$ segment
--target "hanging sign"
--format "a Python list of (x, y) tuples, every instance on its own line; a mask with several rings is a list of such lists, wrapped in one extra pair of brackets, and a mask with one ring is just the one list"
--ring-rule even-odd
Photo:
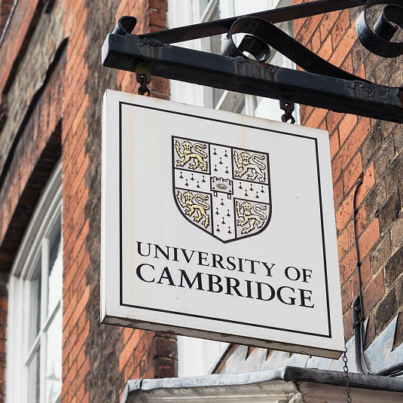
[(103, 323), (172, 332), (179, 334), (335, 358), (344, 350), (344, 344), (328, 132), (324, 131), (108, 90), (104, 96), (102, 158), (102, 232), (101, 319)]

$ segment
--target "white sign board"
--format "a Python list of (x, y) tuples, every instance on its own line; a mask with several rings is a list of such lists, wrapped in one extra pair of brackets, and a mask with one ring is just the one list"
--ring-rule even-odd
[(344, 344), (328, 133), (323, 131), (107, 90), (104, 99), (103, 124), (101, 321), (105, 323), (171, 332), (186, 335), (330, 357), (338, 357), (344, 349)]

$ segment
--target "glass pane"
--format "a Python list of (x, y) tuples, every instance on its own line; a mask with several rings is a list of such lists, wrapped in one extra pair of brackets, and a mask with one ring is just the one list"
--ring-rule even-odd
[[(217, 35), (210, 37), (210, 41), (211, 53), (220, 54), (221, 54), (221, 37), (220, 35)], [(210, 19), (212, 21), (221, 19), (220, 18), (220, 14), (218, 6), (219, 5), (215, 6)]]
[(29, 347), (30, 349), (39, 332), (41, 324), (41, 293), (42, 289), (41, 284), (42, 277), (41, 272), (41, 257), (39, 256), (38, 262), (33, 275), (31, 279), (28, 284), (30, 288), (29, 292), (30, 296), (29, 311), (30, 309), (29, 324)]
[(248, 14), (257, 12), (261, 11), (265, 11), (271, 8), (272, 5), (266, 0), (255, 0), (251, 1), (239, 0), (234, 0), (235, 11), (235, 15), (239, 16), (240, 15)]
[[(219, 35), (210, 37), (210, 52), (216, 54), (221, 54), (221, 37), (222, 36)], [(224, 90), (215, 88), (213, 88), (213, 106), (215, 107), (219, 101), (224, 92)], [(211, 20), (216, 20), (220, 19), (220, 14), (218, 6), (215, 6), (213, 14), (212, 12)]]
[(32, 402), (39, 403), (40, 393), (40, 350), (39, 347), (28, 366), (28, 391), (27, 389), (28, 397), (28, 402)]
[(46, 403), (55, 403), (60, 395), (62, 386), (62, 311), (59, 309), (47, 332), (46, 361), (46, 383), (45, 389)]
[(47, 314), (50, 315), (60, 299), (62, 295), (62, 252), (61, 237), (60, 228), (58, 228), (53, 237), (50, 241), (49, 262), (48, 285), (48, 299)]
[(202, 15), (207, 7), (207, 6), (209, 2), (209, 0), (200, 0), (200, 7), (201, 15)]
[[(258, 98), (259, 104), (255, 111), (255, 116), (258, 117), (279, 121), (281, 121), (281, 118), (284, 113), (284, 111), (280, 108), (278, 100), (271, 99), (267, 98)], [(295, 113), (292, 115), (295, 116)]]
[(240, 113), (243, 108), (245, 104), (245, 96), (242, 94), (232, 92), (228, 91), (225, 91), (225, 95), (224, 96), (220, 102), (219, 109), (221, 110), (233, 112)]

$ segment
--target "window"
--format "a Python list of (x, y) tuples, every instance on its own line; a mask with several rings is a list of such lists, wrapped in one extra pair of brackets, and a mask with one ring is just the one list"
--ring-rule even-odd
[(7, 402), (36, 403), (56, 403), (60, 401), (62, 382), (62, 279), (63, 273), (61, 227), (61, 177), (59, 165), (53, 175), (37, 207), (15, 260), (11, 273), (9, 301), (7, 364)]
[[(232, 92), (175, 81), (171, 81), (171, 99), (176, 101), (255, 116), (269, 119), (280, 120), (283, 113), (279, 106), (279, 102), (275, 100)], [(242, 0), (194, 0), (187, 2), (185, 6), (180, 0), (169, 0), (169, 26), (174, 27), (199, 23), (262, 11), (278, 7), (283, 7), (291, 5), (291, 0), (256, 0), (249, 2)], [(221, 36), (207, 38), (176, 44), (174, 45), (221, 54)], [(272, 48), (272, 54), (268, 63), (288, 68), (294, 68), (294, 64)], [(278, 24), (281, 29), (291, 35), (293, 34), (293, 23), (291, 21)], [(239, 43), (242, 38), (241, 34), (234, 39)]]
[[(237, 93), (175, 81), (170, 81), (171, 100), (180, 102), (276, 120), (280, 120), (284, 112), (279, 108), (279, 101), (270, 99)], [(292, 0), (191, 0), (185, 2), (181, 0), (168, 0), (168, 12), (170, 28), (194, 24), (267, 10), (277, 7), (291, 6)], [(212, 371), (229, 344), (178, 336), (179, 376), (185, 376), (202, 375)], [(221, 54), (221, 35), (197, 40), (175, 44), (173, 45), (215, 53)], [(272, 53), (269, 63), (283, 67), (294, 68), (294, 64), (272, 48)], [(278, 25), (281, 29), (292, 36), (293, 30), (293, 21), (283, 23)], [(298, 123), (298, 110), (294, 114)], [(235, 38), (236, 42), (241, 40), (241, 38)]]

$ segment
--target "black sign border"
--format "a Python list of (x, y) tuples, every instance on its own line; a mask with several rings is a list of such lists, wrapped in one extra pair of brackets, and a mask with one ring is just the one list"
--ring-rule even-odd
[[(326, 338), (332, 338), (329, 292), (327, 268), (325, 239), (324, 235), (323, 208), (319, 161), (318, 143), (316, 138), (275, 130), (237, 123), (201, 116), (165, 109), (147, 106), (123, 101), (119, 101), (119, 216), (120, 220), (119, 224), (120, 264), (120, 306), (130, 307), (138, 309), (153, 311), (164, 313), (216, 321), (280, 331)], [(173, 311), (129, 304), (123, 302), (123, 251), (122, 242), (123, 238), (122, 229), (122, 194), (123, 190), (122, 183), (122, 105), (126, 105), (145, 109), (154, 110), (159, 112), (168, 113), (205, 120), (223, 123), (240, 127), (248, 128), (302, 138), (314, 141), (315, 145), (317, 173), (318, 177), (318, 186), (321, 224), (323, 257), (325, 280), (328, 323), (328, 334), (320, 334), (276, 327), (237, 321), (187, 313)]]

